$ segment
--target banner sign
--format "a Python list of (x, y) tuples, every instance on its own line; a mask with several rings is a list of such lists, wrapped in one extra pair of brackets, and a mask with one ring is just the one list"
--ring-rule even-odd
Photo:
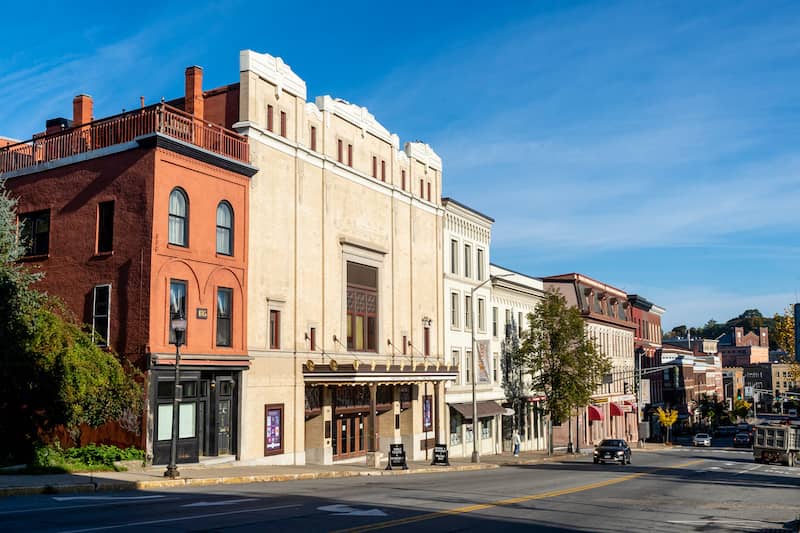
[(643, 406), (651, 403), (650, 392), (651, 392), (650, 383), (650, 379), (641, 379), (641, 383), (640, 388), (641, 386), (640, 395), (641, 403)]
[(484, 384), (490, 383), (489, 368), (489, 360), (490, 340), (480, 340), (475, 342), (478, 354), (478, 367), (477, 371), (478, 375), (478, 379), (477, 383)]

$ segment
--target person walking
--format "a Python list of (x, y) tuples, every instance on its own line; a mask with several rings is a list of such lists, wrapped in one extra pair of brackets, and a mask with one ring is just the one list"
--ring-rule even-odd
[(520, 448), (521, 442), (520, 436), (517, 430), (515, 430), (513, 434), (513, 456), (518, 457), (520, 452)]

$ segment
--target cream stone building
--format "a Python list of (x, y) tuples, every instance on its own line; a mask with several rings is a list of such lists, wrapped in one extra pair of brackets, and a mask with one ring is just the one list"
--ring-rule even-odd
[[(477, 449), (480, 454), (495, 454), (501, 452), (502, 422), (504, 392), (499, 377), (499, 360), (492, 356), (489, 315), (491, 299), (491, 285), (489, 277), (489, 254), (493, 219), (448, 197), (441, 200), (445, 211), (442, 244), (444, 255), (445, 360), (450, 365), (457, 365), (461, 370), (457, 380), (447, 385), (446, 394), (449, 423), (449, 454), (454, 457), (470, 457), (475, 447), (472, 419), (473, 411), (472, 393), (474, 381), (478, 415), (477, 434)], [(473, 358), (473, 353), (483, 354)]]
[(505, 406), (513, 412), (503, 417), (503, 426), (502, 443), (504, 451), (511, 451), (513, 447), (512, 437), (514, 428), (518, 429), (521, 441), (521, 450), (543, 450), (547, 447), (545, 417), (543, 408), (544, 394), (531, 388), (532, 379), (527, 369), (516, 369), (512, 363), (504, 357), (504, 344), (512, 344), (514, 335), (522, 342), (528, 330), (528, 315), (532, 313), (544, 295), (544, 285), (541, 279), (535, 278), (492, 264), (489, 269), (492, 280), (491, 308), (491, 343), (494, 366), (499, 374), (495, 378), (502, 388), (503, 381), (517, 381), (519, 394), (516, 404), (513, 398), (506, 398)]
[(442, 160), (428, 145), (418, 142), (407, 143), (401, 150), (398, 136), (389, 132), (367, 109), (326, 95), (307, 102), (306, 83), (279, 58), (245, 50), (240, 55), (239, 120), (233, 127), (249, 138), (252, 164), (260, 170), (252, 179), (249, 212), (248, 346), (253, 365), (242, 380), (241, 460), (264, 464), (295, 464), (366, 460), (375, 465), (391, 444), (403, 444), (409, 459), (422, 459), (446, 429), (444, 384), (458, 377), (458, 368), (444, 360), (442, 245)]

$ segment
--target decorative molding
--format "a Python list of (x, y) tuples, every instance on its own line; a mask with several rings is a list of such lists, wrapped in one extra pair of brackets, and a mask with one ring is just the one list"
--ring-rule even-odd
[(428, 144), (421, 142), (407, 142), (405, 145), (405, 152), (409, 157), (421, 162), (427, 166), (440, 171), (442, 170), (442, 161), (440, 157)]
[(276, 86), (276, 97), (279, 98), (284, 89), (306, 101), (307, 96), (307, 91), (305, 82), (293, 72), (291, 68), (279, 57), (275, 57), (265, 53), (258, 53), (251, 50), (242, 50), (240, 53), (240, 72), (251, 71)]
[(377, 120), (374, 115), (369, 112), (367, 108), (353, 104), (345, 100), (326, 95), (315, 98), (316, 106), (323, 112), (328, 112), (338, 116), (350, 122), (360, 129), (362, 133), (362, 138), (368, 132), (393, 146), (395, 150), (399, 150), (399, 138), (396, 134), (392, 134), (382, 125)]

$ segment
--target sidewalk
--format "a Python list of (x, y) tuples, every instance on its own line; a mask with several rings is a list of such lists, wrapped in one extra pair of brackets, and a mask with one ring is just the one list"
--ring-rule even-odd
[[(431, 466), (428, 461), (408, 462), (409, 470), (386, 470), (369, 467), (364, 464), (350, 464), (287, 466), (245, 465), (230, 463), (211, 465), (179, 465), (180, 478), (172, 480), (164, 477), (165, 466), (134, 468), (124, 472), (105, 472), (43, 475), (0, 475), (0, 496), (66, 493), (88, 493), (104, 491), (157, 489), (193, 486), (274, 482), (348, 477), (427, 474), (484, 470), (523, 464), (533, 464), (571, 457), (563, 452), (557, 452), (549, 457), (542, 451), (522, 452), (518, 458), (509, 453), (481, 456), (481, 463), (471, 463), (469, 458), (450, 459), (451, 466)], [(663, 446), (649, 443), (647, 449), (637, 449), (634, 451), (649, 451), (664, 450)], [(581, 451), (591, 453), (589, 449)]]

